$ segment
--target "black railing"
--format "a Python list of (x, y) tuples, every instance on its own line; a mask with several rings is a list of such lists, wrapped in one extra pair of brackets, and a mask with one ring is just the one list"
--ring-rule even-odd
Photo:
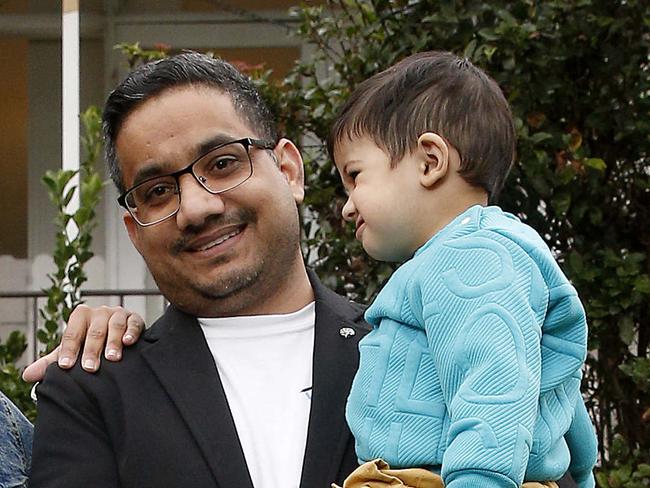
[[(38, 358), (37, 337), (37, 333), (39, 326), (39, 321), (42, 320), (39, 313), (39, 300), (47, 298), (47, 294), (43, 291), (16, 291), (14, 292), (0, 292), (0, 299), (23, 299), (31, 301), (31, 328), (30, 325), (30, 317), (26, 316), (25, 328), (31, 329), (32, 347), (32, 359)], [(163, 301), (161, 303), (161, 310), (167, 304), (158, 289), (119, 289), (115, 290), (105, 289), (96, 289), (94, 290), (82, 290), (81, 295), (81, 299), (96, 297), (117, 297), (119, 306), (124, 306), (126, 297), (137, 297), (160, 296)]]

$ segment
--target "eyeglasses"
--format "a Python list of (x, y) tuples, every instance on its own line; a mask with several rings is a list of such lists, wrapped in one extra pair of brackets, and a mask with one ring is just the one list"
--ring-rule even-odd
[(127, 210), (139, 225), (144, 227), (154, 225), (175, 215), (180, 210), (181, 194), (179, 177), (189, 172), (206, 191), (212, 194), (219, 194), (240, 186), (253, 175), (253, 167), (249, 150), (251, 146), (267, 150), (275, 148), (275, 143), (249, 138), (243, 138), (214, 147), (181, 170), (162, 176), (156, 176), (141, 182), (124, 192), (116, 201)]

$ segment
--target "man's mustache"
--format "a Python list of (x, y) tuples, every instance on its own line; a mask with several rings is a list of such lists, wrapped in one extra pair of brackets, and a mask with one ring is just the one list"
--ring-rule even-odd
[(183, 231), (182, 235), (172, 244), (171, 248), (172, 254), (178, 254), (185, 250), (190, 242), (198, 236), (214, 229), (229, 226), (240, 226), (256, 222), (256, 213), (249, 209), (239, 209), (228, 214), (212, 215), (206, 218), (201, 225), (191, 225), (186, 227)]

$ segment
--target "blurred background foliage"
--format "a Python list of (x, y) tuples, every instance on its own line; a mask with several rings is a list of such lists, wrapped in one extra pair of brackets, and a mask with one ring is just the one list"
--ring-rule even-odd
[[(279, 119), (282, 133), (299, 144), (306, 163), (307, 198), (303, 206), (304, 250), (306, 259), (328, 286), (356, 301), (368, 303), (396, 266), (368, 259), (340, 214), (345, 197), (325, 148), (328, 129), (340, 105), (359, 82), (412, 53), (425, 50), (447, 50), (470, 59), (498, 81), (513, 108), (518, 134), (518, 157), (499, 204), (542, 233), (566, 273), (578, 289), (587, 311), (590, 326), (589, 353), (583, 391), (599, 437), (601, 464), (596, 476), (599, 487), (650, 487), (650, 167), (648, 156), (650, 141), (650, 4), (645, 0), (523, 0), (482, 2), (469, 0), (331, 0), (320, 6), (295, 7), (296, 35), (309, 44), (310, 54), (280, 82), (274, 82), (264, 68), (237, 65), (252, 76)], [(166, 48), (148, 52), (137, 44), (120, 46), (130, 65), (167, 55)], [(20, 337), (0, 347), (0, 368), (10, 368)], [(11, 394), (13, 385), (2, 382), (0, 386)]]

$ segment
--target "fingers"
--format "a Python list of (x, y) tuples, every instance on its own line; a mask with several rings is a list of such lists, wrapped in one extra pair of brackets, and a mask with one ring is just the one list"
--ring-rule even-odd
[[(126, 328), (125, 324), (129, 313), (121, 307), (111, 307), (103, 306), (98, 308), (89, 309), (91, 313), (85, 315), (87, 330), (82, 356), (81, 363), (82, 368), (89, 372), (95, 372), (99, 368), (101, 355), (104, 350), (108, 335), (109, 328), (112, 324), (117, 330)], [(118, 360), (121, 356), (121, 346), (117, 349), (111, 345), (111, 350), (115, 360)]]
[(103, 351), (107, 359), (118, 362), (121, 358), (123, 346), (135, 344), (144, 330), (144, 321), (140, 315), (128, 311), (121, 307), (107, 307), (91, 308), (85, 305), (79, 305), (72, 312), (62, 336), (62, 340), (60, 346), (48, 355), (36, 361), (25, 369), (23, 376), (24, 381), (40, 381), (43, 377), (47, 366), (53, 362), (58, 361), (59, 366), (64, 369), (72, 368), (77, 359), (83, 343), (83, 351), (81, 361), (82, 368), (89, 372), (96, 372), (100, 365), (100, 357)]
[(122, 351), (123, 345), (132, 345), (138, 340), (144, 328), (144, 321), (141, 316), (136, 313), (131, 313), (123, 309), (118, 309), (111, 317), (108, 323), (108, 333), (105, 353), (105, 357), (109, 360), (114, 361), (119, 361), (122, 356)]
[(51, 352), (35, 361), (28, 366), (27, 366), (22, 375), (22, 379), (27, 382), (32, 382), (41, 381), (43, 378), (46, 370), (49, 365), (57, 361), (60, 352), (60, 346)]
[(127, 328), (126, 332), (122, 338), (123, 344), (126, 345), (131, 345), (135, 343), (140, 337), (145, 328), (144, 320), (138, 313), (133, 313), (128, 316)]
[(107, 325), (107, 335), (106, 346), (104, 354), (107, 359), (113, 361), (120, 361), (122, 354), (122, 339), (127, 329), (128, 314), (126, 310), (120, 309), (115, 312), (109, 319)]
[(94, 310), (85, 305), (79, 305), (73, 310), (63, 333), (60, 348), (58, 363), (61, 368), (67, 369), (73, 366), (76, 361), (82, 344), (86, 336), (87, 330)]

